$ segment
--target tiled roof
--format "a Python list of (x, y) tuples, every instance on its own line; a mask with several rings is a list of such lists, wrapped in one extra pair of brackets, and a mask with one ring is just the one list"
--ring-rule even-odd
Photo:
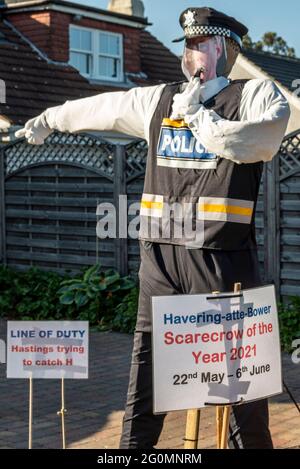
[(185, 79), (183, 74), (182, 74), (180, 62), (179, 58), (147, 31), (143, 31), (141, 34), (141, 53), (142, 69), (144, 73), (146, 73), (149, 79), (158, 82), (167, 82), (180, 81)]
[[(0, 103), (0, 116), (4, 116), (17, 125), (22, 125), (30, 118), (35, 116), (48, 107), (61, 104), (68, 99), (76, 99), (107, 91), (115, 91), (122, 88), (100, 84), (93, 84), (79, 74), (76, 70), (69, 66), (50, 63), (41, 57), (8, 26), (0, 20), (0, 79), (4, 80), (6, 85), (6, 104)], [(131, 78), (138, 85), (148, 85), (166, 82), (180, 81), (184, 79), (181, 69), (179, 58), (147, 31), (141, 31), (141, 57), (142, 71), (146, 78), (140, 77)], [(267, 53), (250, 50), (244, 50), (243, 55), (253, 63), (293, 92), (292, 81), (300, 77), (300, 60)]]
[(300, 58), (296, 59), (273, 54), (247, 49), (243, 51), (243, 55), (266, 73), (279, 82), (291, 91), (296, 90), (292, 86), (292, 81), (300, 77)]
[(5, 81), (6, 89), (6, 104), (0, 104), (0, 113), (12, 120), (14, 124), (20, 125), (30, 118), (35, 116), (46, 108), (52, 106), (58, 105), (68, 99), (74, 99), (87, 96), (112, 89), (107, 87), (92, 85), (71, 67), (50, 64), (36, 53), (32, 49), (28, 44), (24, 42), (8, 27), (4, 24), (0, 22), (0, 32), (4, 33), (6, 40), (11, 41), (11, 45), (6, 43), (2, 44), (0, 39), (0, 78)]
[[(16, 125), (22, 125), (30, 118), (35, 116), (48, 107), (58, 105), (69, 99), (76, 99), (107, 91), (115, 91), (123, 88), (92, 84), (71, 67), (64, 65), (57, 65), (49, 63), (38, 55), (35, 51), (5, 24), (0, 21), (0, 31), (11, 44), (0, 41), (0, 79), (4, 80), (6, 85), (6, 104), (0, 104), (0, 114), (8, 118)], [(182, 79), (179, 59), (166, 48), (149, 33), (144, 31), (142, 46), (142, 60), (143, 72), (147, 75), (147, 79), (137, 77), (133, 80), (139, 85), (148, 85)]]
[[(12, 11), (17, 10), (22, 6), (22, 8), (28, 8), (35, 7), (35, 9), (44, 9), (49, 5), (55, 5), (63, 7), (74, 8), (78, 10), (82, 10), (85, 12), (89, 12), (108, 16), (128, 20), (133, 22), (137, 22), (145, 25), (149, 24), (147, 18), (142, 17), (123, 14), (118, 12), (112, 11), (105, 9), (101, 9), (96, 6), (91, 6), (83, 4), (73, 2), (64, 0), (0, 0), (0, 9)], [(17, 5), (21, 3), (23, 5)]]

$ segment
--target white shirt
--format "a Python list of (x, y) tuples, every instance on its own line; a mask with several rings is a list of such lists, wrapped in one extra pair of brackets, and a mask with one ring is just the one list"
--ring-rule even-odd
[[(237, 163), (253, 163), (259, 161), (270, 161), (278, 151), (286, 130), (290, 114), (289, 104), (278, 88), (272, 80), (254, 79), (247, 82), (243, 89), (240, 106), (240, 121), (230, 121), (222, 118), (212, 110), (201, 108), (186, 116), (186, 120), (193, 133), (208, 150), (220, 156), (231, 160)], [(85, 131), (115, 131), (146, 139), (149, 143), (149, 130), (151, 121), (166, 84), (148, 87), (137, 87), (127, 91), (111, 92), (72, 101), (67, 101), (62, 105), (47, 109), (44, 113), (49, 127), (60, 131), (73, 133)], [(222, 76), (204, 83), (201, 90), (201, 103), (216, 95), (231, 82)]]

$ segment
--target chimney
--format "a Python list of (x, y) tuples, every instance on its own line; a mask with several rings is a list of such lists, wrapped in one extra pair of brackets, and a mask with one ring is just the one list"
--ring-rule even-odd
[(108, 10), (113, 12), (120, 13), (127, 15), (139, 17), (144, 18), (144, 5), (142, 0), (110, 0), (108, 6)]

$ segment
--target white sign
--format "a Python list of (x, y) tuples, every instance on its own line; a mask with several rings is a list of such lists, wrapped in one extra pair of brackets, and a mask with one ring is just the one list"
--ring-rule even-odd
[(250, 401), (281, 393), (282, 389), (281, 358), (278, 319), (274, 286), (267, 286), (234, 293), (228, 293), (215, 296), (211, 294), (162, 296), (152, 297), (152, 319), (153, 369), (154, 413), (203, 407), (207, 404), (223, 403), (225, 404), (243, 401)]
[(89, 323), (86, 321), (8, 321), (7, 338), (7, 378), (64, 378), (83, 379), (88, 378), (88, 345)]

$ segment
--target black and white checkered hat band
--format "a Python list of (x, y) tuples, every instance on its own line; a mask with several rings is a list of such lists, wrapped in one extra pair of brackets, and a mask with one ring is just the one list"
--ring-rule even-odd
[(216, 26), (186, 26), (184, 30), (186, 36), (193, 36), (198, 34), (201, 35), (221, 35), (226, 37), (230, 37), (230, 30), (228, 29)]
[(218, 26), (212, 26), (206, 25), (208, 26), (188, 26), (184, 28), (185, 37), (190, 38), (198, 35), (202, 36), (217, 35), (222, 36), (234, 39), (241, 47), (241, 41), (239, 37), (229, 29)]

